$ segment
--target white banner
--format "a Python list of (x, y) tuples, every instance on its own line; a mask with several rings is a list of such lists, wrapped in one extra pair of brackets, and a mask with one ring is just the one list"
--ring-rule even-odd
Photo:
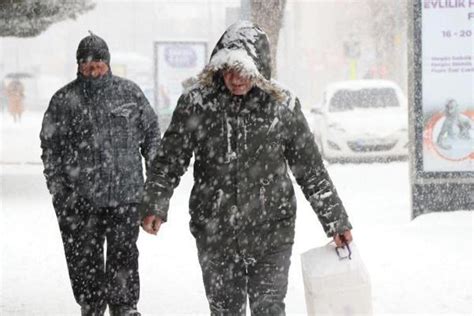
[(171, 42), (155, 42), (155, 63), (156, 67), (155, 78), (155, 93), (157, 96), (156, 105), (159, 113), (166, 114), (171, 114), (175, 107), (178, 99), (183, 90), (182, 82), (187, 79), (198, 74), (203, 68), (207, 62), (207, 42)]

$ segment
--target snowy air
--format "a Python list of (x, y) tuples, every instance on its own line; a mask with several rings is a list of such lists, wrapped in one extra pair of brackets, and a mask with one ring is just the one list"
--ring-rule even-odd
[(0, 316), (52, 316), (266, 315), (467, 315), (473, 315), (474, 103), (473, 0), (0, 0), (0, 263)]

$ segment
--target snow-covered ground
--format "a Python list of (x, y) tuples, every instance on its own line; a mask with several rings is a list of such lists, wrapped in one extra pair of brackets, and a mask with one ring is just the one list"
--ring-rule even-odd
[(15, 123), (7, 111), (3, 111), (0, 115), (1, 138), (0, 139), (0, 164), (34, 163), (41, 163), (41, 153), (39, 137), (43, 113), (37, 112), (25, 112), (20, 123)]
[[(383, 164), (362, 164), (330, 165), (328, 169), (345, 204), (354, 226), (353, 234), (371, 277), (374, 315), (422, 314), (472, 315), (473, 267), (473, 212), (463, 211), (423, 215), (411, 222), (410, 215), (408, 166), (406, 161)], [(10, 117), (2, 116), (1, 163), (1, 203), (0, 234), (1, 238), (0, 315), (78, 315), (78, 310), (71, 292), (58, 226), (42, 174), (42, 166), (31, 162), (39, 162), (39, 128), (42, 115), (28, 113), (21, 124), (11, 124)], [(192, 184), (192, 174), (188, 170), (172, 200), (169, 218), (157, 237), (142, 233), (139, 240), (141, 284), (141, 297), (139, 308), (143, 315), (207, 315), (208, 311), (193, 239), (188, 229), (187, 201)], [(297, 230), (286, 302), (288, 315), (305, 315), (304, 292), (299, 255), (310, 248), (325, 245), (327, 241), (309, 203), (305, 201), (301, 191), (297, 190), (298, 207)]]

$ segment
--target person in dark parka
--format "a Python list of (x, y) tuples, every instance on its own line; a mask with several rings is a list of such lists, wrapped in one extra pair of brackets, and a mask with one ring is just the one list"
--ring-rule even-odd
[(194, 154), (194, 184), (189, 203), (191, 231), (195, 238), (207, 297), (212, 315), (245, 315), (247, 295), (253, 315), (285, 315), (284, 298), (286, 294), (296, 215), (296, 201), (292, 183), (287, 170), (289, 166), (302, 190), (314, 209), (327, 235), (341, 245), (343, 240), (352, 241), (351, 226), (341, 201), (326, 170), (302, 112), (298, 99), (271, 79), (269, 42), (265, 33), (253, 23), (242, 21), (231, 26), (222, 36), (212, 53), (210, 61), (196, 81), (184, 91), (177, 104), (170, 125), (164, 135), (157, 155), (150, 168), (150, 174), (146, 182), (144, 202), (140, 207), (143, 219), (143, 229), (156, 235), (162, 222), (166, 222), (170, 199)]
[[(136, 206), (142, 201), (144, 182), (142, 167), (142, 155), (148, 165), (156, 154), (161, 136), (156, 115), (139, 87), (132, 82), (112, 75), (110, 68), (110, 55), (106, 42), (92, 33), (81, 41), (77, 50), (78, 73), (76, 79), (55, 93), (44, 116), (41, 134), (42, 159), (48, 188), (53, 197), (53, 202), (62, 236), (71, 284), (76, 301), (81, 307), (82, 315), (103, 315), (108, 303), (110, 315), (140, 315), (136, 310), (139, 294), (138, 251), (136, 244), (140, 225), (140, 217)], [(107, 239), (106, 263), (104, 263), (104, 243)]]

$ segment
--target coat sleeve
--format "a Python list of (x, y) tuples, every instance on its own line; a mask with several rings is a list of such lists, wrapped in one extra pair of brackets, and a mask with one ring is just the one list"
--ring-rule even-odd
[(294, 176), (298, 184), (301, 188), (306, 198), (311, 204), (328, 237), (333, 237), (336, 233), (340, 233), (352, 228), (343, 205), (324, 165), (320, 154), (302, 111), (298, 99), (296, 99), (294, 108), (289, 115), (288, 123), (287, 125), (289, 138), (285, 147), (285, 155)]
[(143, 139), (140, 145), (140, 152), (145, 159), (146, 173), (147, 178), (150, 172), (150, 166), (157, 153), (161, 138), (161, 134), (157, 115), (149, 103), (142, 91), (140, 89), (138, 96), (139, 103), (141, 108), (141, 121), (142, 127), (144, 134)]
[(186, 171), (193, 153), (194, 143), (192, 133), (194, 123), (189, 104), (189, 97), (181, 96), (173, 113), (171, 122), (164, 135), (155, 157), (151, 163), (148, 176), (145, 185), (145, 193), (143, 202), (140, 208), (142, 218), (151, 214), (159, 216), (163, 221), (167, 221), (167, 216), (170, 200), (175, 188), (178, 186), (181, 177)]
[(68, 187), (64, 173), (63, 162), (63, 152), (64, 148), (63, 143), (66, 132), (67, 123), (61, 115), (60, 102), (60, 97), (56, 94), (51, 100), (43, 119), (40, 137), (42, 152), (41, 158), (44, 165), (44, 173), (49, 191), (53, 196), (59, 196), (65, 193)]

